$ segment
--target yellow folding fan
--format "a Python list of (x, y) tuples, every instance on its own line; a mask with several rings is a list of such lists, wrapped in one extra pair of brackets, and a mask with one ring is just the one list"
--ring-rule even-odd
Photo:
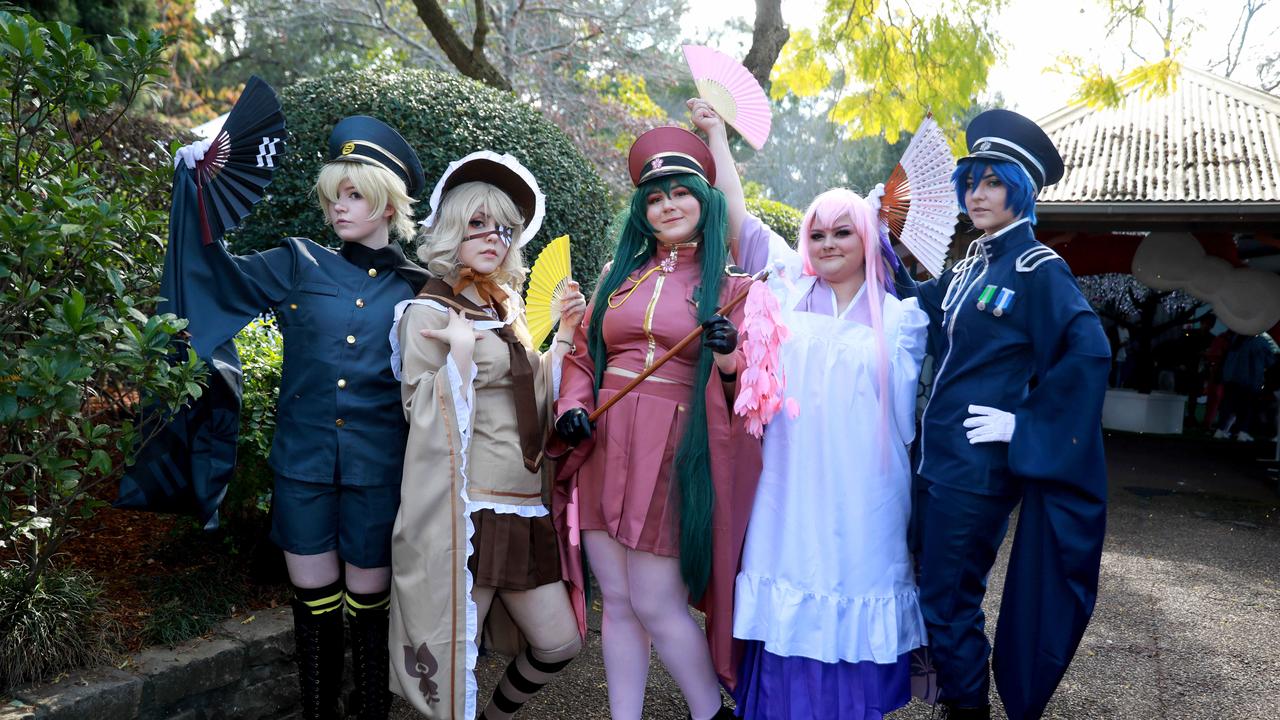
[(571, 275), (570, 239), (568, 235), (562, 235), (549, 242), (539, 254), (532, 268), (527, 286), (525, 314), (527, 325), (535, 347), (540, 347), (560, 317), (562, 299)]

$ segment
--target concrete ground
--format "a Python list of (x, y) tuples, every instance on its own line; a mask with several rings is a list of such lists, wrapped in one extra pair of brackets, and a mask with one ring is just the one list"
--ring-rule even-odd
[[(1045, 715), (1060, 720), (1113, 720), (1250, 719), (1275, 717), (1280, 690), (1280, 493), (1257, 456), (1273, 456), (1272, 447), (1182, 437), (1164, 438), (1112, 434), (1107, 441), (1111, 501), (1098, 604), (1080, 650)], [(560, 718), (591, 719), (609, 717), (600, 645), (598, 606), (584, 653), (518, 715), (529, 720)], [(679, 691), (654, 656), (644, 718), (675, 720), (687, 715)], [(996, 620), (1005, 559), (1002, 553), (992, 577), (986, 608), (991, 632)], [(483, 695), (493, 687), (505, 666), (505, 658), (481, 658), (478, 673)], [(888, 716), (893, 720), (925, 720), (931, 709), (917, 702)], [(398, 700), (392, 716), (398, 720), (415, 718), (414, 711)], [(998, 706), (993, 716), (1005, 718)]]

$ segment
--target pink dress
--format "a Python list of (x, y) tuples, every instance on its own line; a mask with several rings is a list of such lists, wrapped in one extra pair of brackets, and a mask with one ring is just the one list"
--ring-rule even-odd
[[(561, 557), (567, 579), (577, 588), (583, 587), (578, 531), (603, 530), (625, 547), (671, 557), (679, 556), (679, 494), (673, 484), (675, 455), (684, 432), (700, 342), (696, 340), (655, 373), (667, 383), (649, 378), (597, 420), (593, 436), (561, 461), (553, 506), (562, 545)], [(712, 580), (700, 606), (706, 613), (713, 660), (722, 680), (731, 687), (738, 660), (731, 645), (733, 587), (760, 467), (760, 443), (745, 432), (742, 419), (731, 412), (736, 385), (722, 383), (714, 369), (706, 386), (708, 438), (716, 500), (713, 515)], [(593, 302), (610, 302), (602, 327), (608, 351), (608, 367), (627, 371), (627, 375), (604, 372), (598, 403), (602, 403), (662, 355), (697, 326), (696, 292), (701, 272), (695, 248), (680, 248), (673, 272), (653, 268), (668, 254), (662, 251), (629, 277), (610, 298), (596, 298)], [(565, 359), (556, 416), (578, 406), (590, 412), (598, 404), (593, 396), (594, 363), (589, 355), (585, 329), (592, 312), (590, 307), (575, 337), (576, 351)], [(747, 276), (726, 274), (721, 283), (721, 305), (751, 281)], [(742, 322), (741, 304), (729, 317), (738, 326)]]

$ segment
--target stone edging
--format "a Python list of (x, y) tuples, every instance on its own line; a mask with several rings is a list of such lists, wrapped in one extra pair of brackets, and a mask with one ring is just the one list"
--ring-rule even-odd
[(297, 715), (298, 696), (292, 616), (286, 606), (223, 622), (210, 635), (170, 648), (151, 648), (129, 657), (123, 667), (103, 666), (76, 671), (54, 683), (17, 688), (10, 703), (0, 707), (0, 720), (186, 720), (234, 718), (281, 720)]

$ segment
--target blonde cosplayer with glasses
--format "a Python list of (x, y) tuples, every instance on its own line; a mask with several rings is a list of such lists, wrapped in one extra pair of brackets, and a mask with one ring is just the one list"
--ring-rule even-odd
[(577, 621), (561, 576), (556, 537), (544, 499), (550, 474), (542, 459), (542, 440), (548, 430), (561, 361), (586, 307), (574, 284), (562, 302), (562, 323), (551, 349), (541, 353), (532, 346), (519, 293), (526, 275), (519, 248), (538, 230), (543, 201), (532, 175), (511, 156), (477, 153), (451, 165), (433, 195), (433, 211), (419, 255), (433, 276), (418, 296), (397, 308), (393, 340), (400, 350), (393, 362), (401, 375), (404, 410), (410, 425), (401, 506), (393, 537), (392, 648), (394, 663), (392, 688), (428, 718), (476, 717), (478, 689), (474, 669), (482, 631), (488, 648), (515, 656), (480, 717), (490, 720), (508, 718), (570, 662), (582, 645)]

